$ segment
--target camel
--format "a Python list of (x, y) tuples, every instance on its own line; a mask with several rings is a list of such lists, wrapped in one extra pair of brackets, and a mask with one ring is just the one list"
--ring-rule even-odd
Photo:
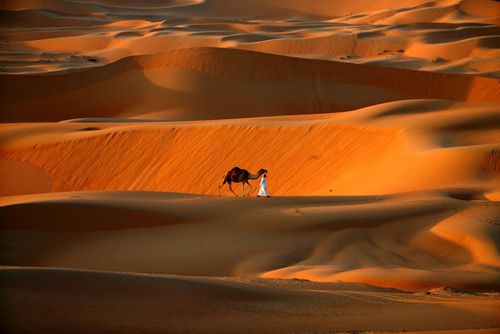
[(246, 182), (249, 187), (247, 194), (249, 196), (252, 187), (248, 181), (249, 180), (254, 180), (258, 179), (262, 175), (268, 172), (266, 169), (260, 169), (256, 174), (252, 174), (246, 170), (238, 167), (234, 167), (229, 171), (228, 171), (224, 177), (222, 184), (218, 188), (218, 194), (220, 197), (220, 189), (227, 183), (231, 192), (238, 197), (238, 195), (233, 191), (232, 187), (232, 183), (235, 182), (235, 183), (242, 182), (242, 195), (245, 191), (244, 187)]

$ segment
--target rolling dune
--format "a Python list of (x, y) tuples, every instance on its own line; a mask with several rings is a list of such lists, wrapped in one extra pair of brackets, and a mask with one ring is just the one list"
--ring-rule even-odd
[[(381, 196), (285, 197), (265, 201), (224, 199), (202, 196), (139, 192), (74, 192), (49, 195), (27, 195), (23, 197), (5, 197), (2, 201), (2, 236), (11, 241), (3, 250), (1, 260), (5, 265), (94, 269), (111, 271), (204, 276), (259, 276), (267, 278), (299, 278), (328, 282), (343, 281), (421, 291), (445, 286), (460, 289), (490, 291), (498, 289), (498, 269), (500, 265), (498, 250), (499, 235), (495, 232), (499, 210), (496, 204), (483, 200), (466, 201), (454, 198), (467, 198), (468, 194), (444, 193), (420, 193)], [(34, 223), (34, 217), (51, 216), (42, 223)], [(28, 247), (24, 246), (28, 240), (37, 241)]]
[(343, 195), (384, 194), (431, 189), (464, 188), (485, 192), (498, 190), (498, 126), (499, 114), (498, 103), (464, 104), (435, 100), (413, 100), (378, 105), (349, 113), (228, 120), (223, 121), (99, 123), (84, 119), (67, 123), (16, 125), (3, 125), (0, 137), (4, 143), (0, 154), (1, 158), (23, 162), (40, 169), (51, 175), (53, 191), (88, 190), (155, 190), (203, 194), (217, 194), (217, 186), (222, 180), (224, 173), (235, 164), (245, 166), (253, 171), (263, 168), (269, 169), (273, 195)]
[(0, 5), (3, 27), (1, 36), (3, 43), (0, 53), (1, 71), (7, 73), (42, 73), (85, 68), (112, 62), (131, 55), (153, 54), (193, 47), (215, 47), (243, 49), (285, 55), (360, 63), (371, 63), (376, 65), (445, 72), (474, 74), (495, 77), (499, 76), (498, 66), (482, 68), (473, 65), (479, 60), (491, 63), (498, 59), (498, 30), (500, 3), (488, 0), (447, 0), (430, 2), (422, 0), (397, 1), (391, 0), (368, 3), (362, 0), (347, 3), (326, 1), (307, 1), (257, 0), (239, 2), (218, 0), (194, 1), (122, 2), (101, 1), (89, 3), (70, 1), (48, 1), (5, 1)]
[[(351, 331), (352, 327), (360, 331), (372, 329), (377, 321), (369, 321), (353, 325), (359, 317), (372, 313), (383, 322), (383, 331), (396, 331), (402, 328), (411, 333), (415, 330), (427, 330), (423, 333), (443, 333), (427, 331), (439, 327), (445, 329), (447, 333), (467, 334), (477, 332), (477, 326), (484, 326), (479, 332), (488, 334), (496, 332), (491, 327), (497, 324), (492, 307), (496, 306), (488, 296), (474, 295), (460, 296), (437, 293), (422, 296), (396, 291), (341, 283), (325, 284), (300, 281), (268, 280), (206, 279), (187, 277), (110, 273), (93, 271), (28, 268), (3, 270), (0, 279), (5, 288), (1, 296), (11, 303), (7, 320), (2, 327), (8, 331), (28, 331), (34, 326), (43, 331), (66, 330), (77, 333), (119, 331), (126, 333), (167, 331), (172, 333), (203, 332), (231, 333), (235, 330), (244, 333), (306, 332), (312, 328), (326, 332), (333, 328), (343, 331)], [(449, 319), (462, 319), (466, 330), (457, 328), (452, 321), (443, 324), (442, 317)], [(394, 313), (401, 309), (406, 310), (410, 316), (405, 319), (394, 317)], [(468, 318), (471, 313), (483, 313), (480, 322)], [(27, 323), (22, 312), (26, 310), (35, 315)], [(79, 290), (75, 292), (72, 284), (79, 285)], [(418, 321), (423, 317), (427, 318), (426, 322)], [(55, 298), (45, 298), (49, 293)], [(59, 312), (63, 306), (65, 314)], [(186, 314), (192, 315), (186, 320)], [(130, 315), (124, 318), (123, 313)]]
[[(211, 48), (196, 48), (177, 51), (160, 55), (133, 57), (102, 67), (71, 73), (47, 76), (31, 75), (5, 75), (0, 77), (0, 83), (5, 89), (1, 92), (2, 122), (54, 121), (85, 117), (128, 117), (154, 113), (168, 119), (203, 119), (228, 118), (332, 112), (350, 110), (383, 102), (414, 98), (435, 98), (468, 101), (499, 101), (500, 84), (498, 80), (490, 78), (421, 72), (389, 68), (314, 60), (303, 60), (243, 51)], [(79, 101), (71, 108), (67, 107), (72, 101)]]
[[(0, 331), (7, 333), (58, 332), (94, 333), (137, 332), (180, 333), (354, 333), (383, 332), (487, 334), (499, 332), (500, 250), (500, 2), (489, 0), (383, 0), (377, 1), (229, 0), (7, 0), (0, 3), (0, 303)], [(225, 186), (217, 189), (233, 165), (255, 171), (266, 167), (270, 198), (255, 198), (259, 180), (251, 180), (251, 189), (232, 184), (237, 197)]]

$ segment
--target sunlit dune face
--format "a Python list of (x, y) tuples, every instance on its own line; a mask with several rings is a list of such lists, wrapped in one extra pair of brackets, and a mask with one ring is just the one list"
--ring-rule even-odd
[[(497, 77), (499, 50), (495, 42), (498, 35), (498, 20), (493, 13), (500, 11), (498, 2), (491, 1), (439, 1), (432, 4), (424, 1), (379, 1), (368, 4), (364, 1), (351, 1), (349, 5), (333, 4), (329, 1), (317, 1), (306, 4), (302, 1), (257, 1), (251, 4), (242, 4), (220, 1), (179, 1), (150, 1), (139, 4), (135, 1), (87, 3), (23, 2), (10, 1), (2, 5), (7, 10), (3, 24), (6, 28), (0, 59), (4, 61), (2, 71), (12, 73), (40, 73), (80, 69), (110, 63), (128, 56), (156, 53), (191, 47), (212, 47), (235, 48), (299, 57), (444, 72), (476, 74)], [(98, 61), (88, 62), (89, 57)]]

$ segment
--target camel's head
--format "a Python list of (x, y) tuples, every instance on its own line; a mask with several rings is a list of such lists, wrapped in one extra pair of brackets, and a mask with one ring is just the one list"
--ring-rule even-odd
[(257, 172), (261, 175), (269, 172), (265, 169), (261, 169)]

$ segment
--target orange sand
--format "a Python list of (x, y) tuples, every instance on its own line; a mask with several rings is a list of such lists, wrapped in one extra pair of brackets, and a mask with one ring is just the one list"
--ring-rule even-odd
[[(0, 3), (0, 234), (0, 303), (3, 332), (37, 332), (302, 333), (358, 332), (495, 333), (499, 331), (500, 251), (500, 36), (500, 2), (487, 0), (408, 0), (352, 1), (259, 0), (79, 1), (71, 0), (15, 0)], [(235, 165), (254, 171), (266, 167), (271, 198), (234, 198), (226, 187), (221, 198), (214, 196), (225, 173)], [(254, 197), (259, 181), (252, 181)]]

